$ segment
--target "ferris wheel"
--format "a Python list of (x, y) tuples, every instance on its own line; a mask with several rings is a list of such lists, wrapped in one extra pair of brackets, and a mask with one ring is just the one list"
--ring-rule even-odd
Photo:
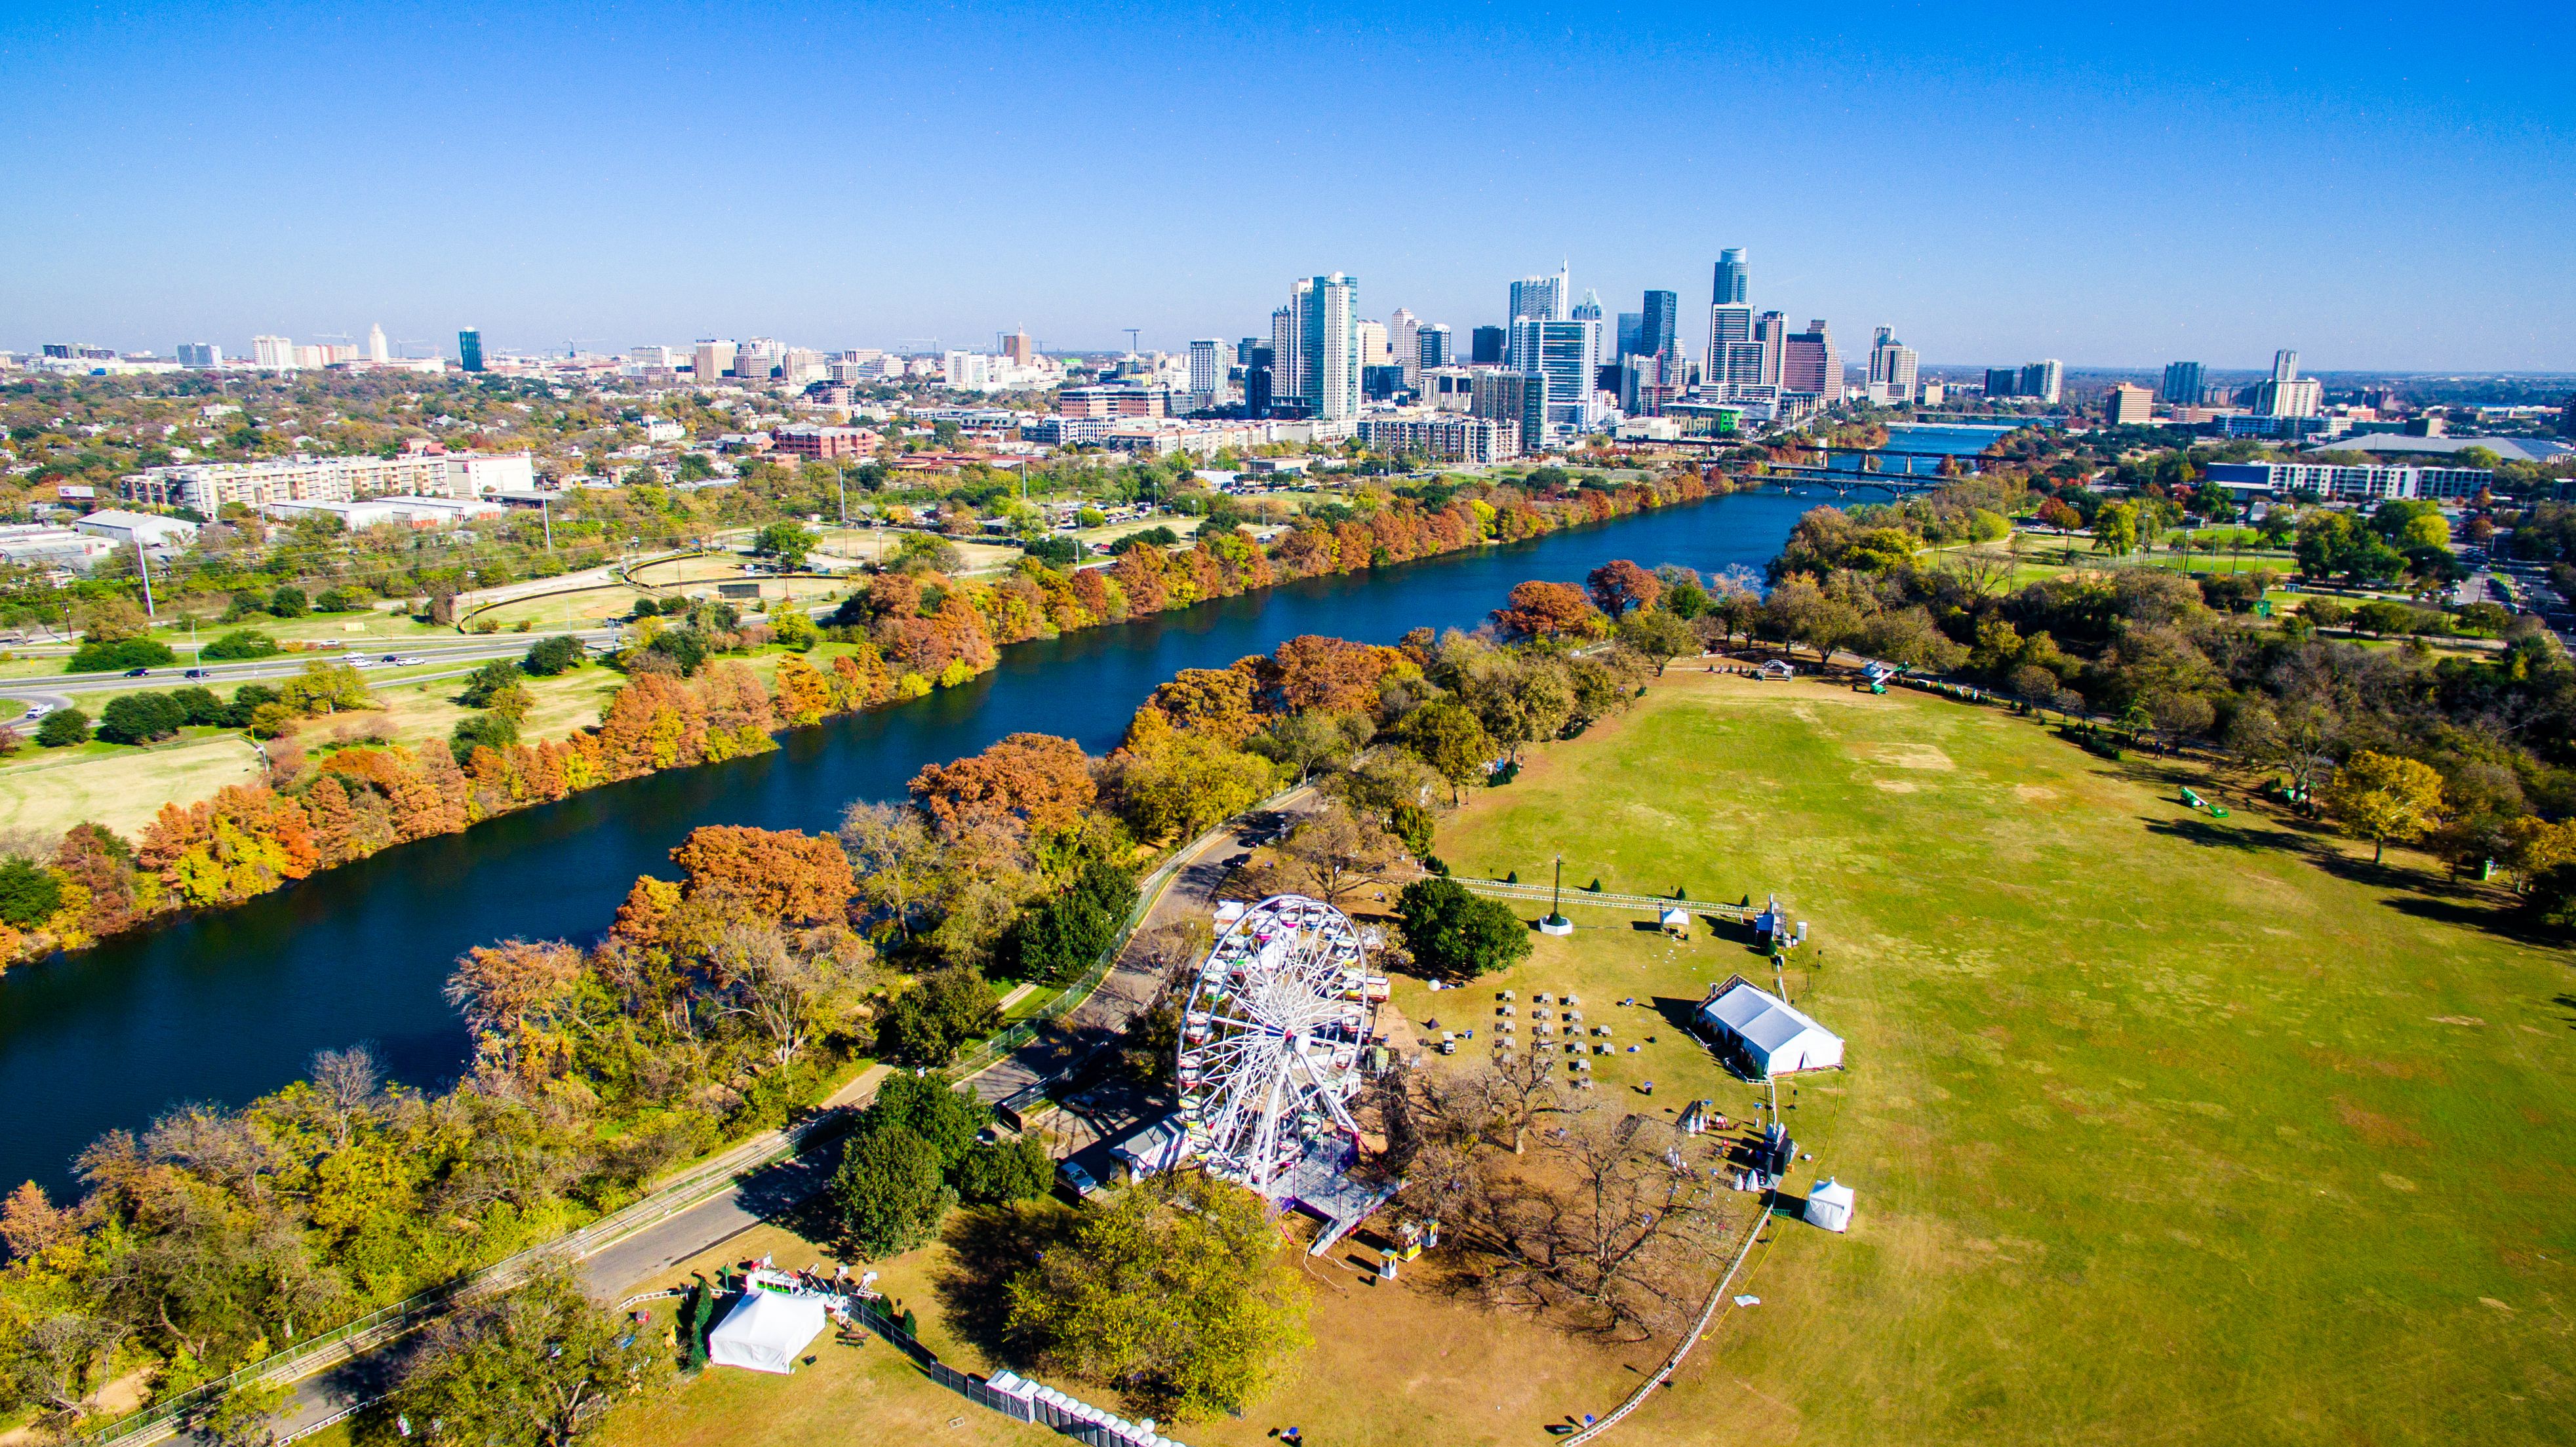
[(1177, 1060), (1182, 1118), (1195, 1153), (1210, 1173), (1266, 1194), (1316, 1137), (1333, 1132), (1357, 1134), (1346, 1103), (1360, 1086), (1359, 1059), (1369, 1020), (1363, 940), (1347, 916), (1327, 902), (1284, 894), (1255, 904), (1219, 938), (1198, 970), (1185, 1007)]

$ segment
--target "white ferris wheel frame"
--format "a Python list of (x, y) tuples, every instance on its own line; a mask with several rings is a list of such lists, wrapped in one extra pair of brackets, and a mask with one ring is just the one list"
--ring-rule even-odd
[(1205, 1170), (1268, 1195), (1316, 1136), (1335, 1130), (1357, 1135), (1346, 1101), (1360, 1088), (1359, 1058), (1367, 1031), (1365, 944), (1349, 918), (1331, 904), (1298, 894), (1260, 900), (1224, 931), (1201, 962), (1186, 1001), (1176, 1059), (1183, 1121)]

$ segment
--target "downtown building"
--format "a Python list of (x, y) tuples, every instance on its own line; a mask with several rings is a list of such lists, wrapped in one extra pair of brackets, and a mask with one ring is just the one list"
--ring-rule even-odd
[(2210, 463), (2208, 481), (2231, 492), (2261, 494), (2311, 493), (2327, 501), (2373, 502), (2395, 500), (2466, 500), (2491, 487), (2494, 475), (2490, 469), (2293, 463)]
[(1338, 272), (1294, 281), (1288, 303), (1273, 312), (1271, 405), (1295, 403), (1310, 417), (1335, 420), (1356, 418), (1360, 411), (1363, 361), (1355, 279)]
[(1878, 327), (1875, 332), (1869, 359), (1866, 397), (1871, 403), (1883, 406), (1904, 405), (1914, 399), (1919, 369), (1918, 353), (1895, 338), (1890, 327)]

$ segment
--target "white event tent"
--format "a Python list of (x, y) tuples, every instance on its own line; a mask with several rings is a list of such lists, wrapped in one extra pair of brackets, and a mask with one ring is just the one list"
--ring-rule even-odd
[(1711, 991), (1698, 1014), (1719, 1037), (1721, 1044), (1735, 1049), (1758, 1078), (1803, 1071), (1839, 1068), (1843, 1061), (1844, 1041), (1776, 996), (1736, 976)]
[(755, 1288), (748, 1291), (708, 1337), (709, 1359), (713, 1364), (781, 1374), (792, 1372), (796, 1357), (827, 1325), (827, 1308), (819, 1296), (781, 1293)]

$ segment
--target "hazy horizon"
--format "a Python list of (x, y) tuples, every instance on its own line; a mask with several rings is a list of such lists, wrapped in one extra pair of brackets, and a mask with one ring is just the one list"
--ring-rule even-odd
[(179, 7), (147, 1), (117, 12), (20, 12), (0, 22), (0, 77), (20, 104), (0, 147), (24, 208), (0, 246), (0, 346), (76, 341), (168, 354), (178, 342), (365, 333), (371, 323), (452, 354), (458, 327), (478, 324), (495, 350), (598, 350), (755, 334), (831, 349), (929, 339), (976, 348), (1019, 325), (1058, 350), (1102, 350), (1264, 334), (1293, 276), (1352, 272), (1367, 317), (1403, 308), (1458, 331), (1501, 321), (1509, 281), (1570, 262), (1575, 293), (1597, 288), (1606, 313), (1637, 310), (1643, 287), (1675, 290), (1694, 352), (1719, 249), (1748, 247), (1755, 304), (1830, 322), (1847, 359), (1883, 324), (1923, 354), (2141, 371), (2178, 359), (2256, 371), (2288, 345), (2314, 374), (2576, 372), (2576, 122), (2569, 86), (2497, 78), (2496, 49), (2563, 53), (2576, 19), (2501, 7), (2448, 14), (2439, 28), (2398, 7), (1981, 13), (1982, 33), (1916, 8), (1713, 17), (1702, 8), (1258, 6), (1160, 4), (963, 10), (540, 6), (490, 15), (392, 5)]

